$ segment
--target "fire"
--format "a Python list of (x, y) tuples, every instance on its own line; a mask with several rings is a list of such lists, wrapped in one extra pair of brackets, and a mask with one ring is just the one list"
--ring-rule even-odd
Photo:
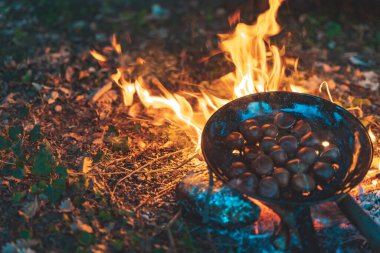
[[(112, 75), (112, 79), (121, 89), (123, 96), (123, 101), (126, 106), (131, 106), (137, 96), (146, 109), (146, 113), (157, 122), (161, 122), (163, 118), (182, 128), (195, 144), (197, 151), (200, 147), (201, 132), (208, 118), (220, 107), (233, 99), (258, 92), (278, 90), (283, 89), (297, 91), (304, 91), (300, 87), (292, 86), (287, 87), (281, 83), (285, 74), (285, 67), (291, 63), (295, 67), (299, 61), (292, 59), (286, 59), (283, 55), (284, 49), (270, 44), (270, 38), (280, 32), (280, 26), (276, 20), (277, 12), (283, 0), (269, 0), (270, 8), (259, 16), (256, 23), (249, 25), (239, 22), (239, 13), (235, 13), (230, 19), (230, 23), (237, 24), (233, 32), (228, 34), (220, 34), (220, 48), (235, 65), (235, 71), (220, 78), (226, 90), (234, 90), (228, 99), (218, 98), (205, 88), (200, 88), (195, 92), (178, 91), (173, 93), (169, 91), (157, 79), (147, 84), (141, 76), (132, 81), (125, 78), (130, 74), (127, 67), (122, 66), (118, 68), (116, 73)], [(123, 56), (121, 48), (114, 35), (112, 39), (112, 46), (119, 55)], [(101, 62), (107, 61), (106, 57), (92, 49), (90, 52), (94, 58)], [(144, 64), (143, 59), (138, 59), (135, 64)]]
[(369, 135), (373, 144), (377, 143), (376, 142), (376, 137), (374, 133), (373, 133), (371, 129), (369, 129), (368, 132)]
[[(234, 73), (230, 73), (234, 79), (234, 93), (235, 97), (239, 97), (258, 92), (278, 90), (280, 82), (284, 75), (285, 70), (285, 66), (281, 60), (280, 48), (270, 45), (270, 37), (280, 33), (280, 27), (276, 20), (277, 13), (282, 1), (276, 0), (269, 0), (270, 6), (269, 10), (259, 16), (255, 24), (249, 25), (242, 23), (238, 23), (233, 33), (229, 34), (219, 34), (221, 40), (220, 47), (222, 51), (226, 52), (229, 58), (234, 64), (236, 69)], [(235, 13), (233, 19), (235, 23), (237, 18)]]

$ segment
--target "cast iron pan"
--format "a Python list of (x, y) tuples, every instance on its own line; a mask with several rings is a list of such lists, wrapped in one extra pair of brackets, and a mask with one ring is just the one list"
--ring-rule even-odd
[(281, 198), (275, 199), (265, 198), (255, 194), (243, 193), (272, 207), (289, 210), (295, 215), (297, 227), (304, 249), (311, 252), (319, 251), (308, 206), (328, 201), (336, 201), (341, 209), (349, 219), (367, 238), (373, 248), (380, 249), (380, 227), (372, 221), (347, 193), (362, 181), (371, 165), (373, 154), (373, 147), (369, 136), (365, 128), (357, 118), (343, 108), (322, 98), (305, 94), (290, 92), (277, 91), (253, 94), (234, 100), (220, 108), (210, 118), (203, 129), (201, 147), (205, 159), (210, 169), (223, 181), (228, 183), (228, 179), (223, 170), (230, 165), (233, 158), (230, 151), (226, 149), (220, 144), (220, 140), (229, 133), (237, 130), (239, 123), (249, 118), (256, 118), (262, 125), (279, 112), (287, 112), (299, 119), (305, 119), (311, 124), (312, 130), (322, 136), (324, 140), (336, 145), (340, 149), (341, 157), (339, 164), (339, 169), (334, 180), (321, 191), (314, 191), (310, 196), (294, 196), (290, 199)]

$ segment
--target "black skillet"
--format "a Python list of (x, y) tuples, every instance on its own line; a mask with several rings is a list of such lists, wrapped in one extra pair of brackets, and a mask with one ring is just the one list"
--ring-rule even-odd
[(255, 194), (243, 193), (266, 204), (277, 212), (287, 224), (287, 213), (294, 217), (295, 230), (297, 229), (305, 252), (318, 252), (319, 248), (313, 226), (309, 206), (328, 201), (336, 201), (341, 210), (367, 239), (373, 249), (380, 253), (380, 228), (356, 203), (347, 193), (362, 181), (371, 165), (373, 154), (373, 147), (369, 136), (365, 128), (357, 118), (343, 108), (322, 98), (310, 95), (298, 93), (277, 91), (253, 94), (234, 100), (220, 108), (210, 117), (203, 130), (201, 144), (203, 155), (210, 169), (224, 182), (229, 181), (222, 168), (228, 168), (233, 158), (230, 151), (220, 145), (220, 140), (229, 133), (238, 129), (239, 123), (249, 118), (255, 118), (262, 124), (275, 114), (279, 112), (286, 112), (292, 114), (297, 118), (305, 119), (311, 124), (313, 131), (319, 134), (324, 140), (334, 144), (338, 147), (341, 153), (341, 158), (339, 162), (339, 169), (334, 180), (322, 190), (316, 190), (309, 196), (295, 196), (290, 199), (281, 198), (277, 199), (265, 198)]

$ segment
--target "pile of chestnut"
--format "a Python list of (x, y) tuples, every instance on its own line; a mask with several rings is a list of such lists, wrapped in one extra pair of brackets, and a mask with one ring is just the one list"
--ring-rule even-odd
[(293, 194), (304, 195), (308, 195), (317, 188), (321, 189), (333, 179), (339, 166), (337, 164), (340, 154), (339, 149), (334, 145), (327, 143), (325, 148), (320, 138), (312, 129), (310, 125), (306, 120), (298, 119), (287, 113), (281, 112), (274, 116), (274, 118), (269, 121), (274, 122), (261, 125), (254, 118), (243, 121), (239, 126), (239, 130), (228, 134), (223, 140), (223, 145), (231, 151), (236, 156), (228, 168), (225, 168), (224, 172), (228, 177), (232, 186), (240, 189), (244, 192), (253, 193), (257, 193), (263, 197), (276, 198), (282, 196), (286, 198), (291, 198)]

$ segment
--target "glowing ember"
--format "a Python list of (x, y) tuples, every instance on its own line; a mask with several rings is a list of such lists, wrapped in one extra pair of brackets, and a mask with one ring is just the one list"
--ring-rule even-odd
[(331, 144), (327, 141), (323, 141), (322, 144), (322, 146), (327, 147)]

